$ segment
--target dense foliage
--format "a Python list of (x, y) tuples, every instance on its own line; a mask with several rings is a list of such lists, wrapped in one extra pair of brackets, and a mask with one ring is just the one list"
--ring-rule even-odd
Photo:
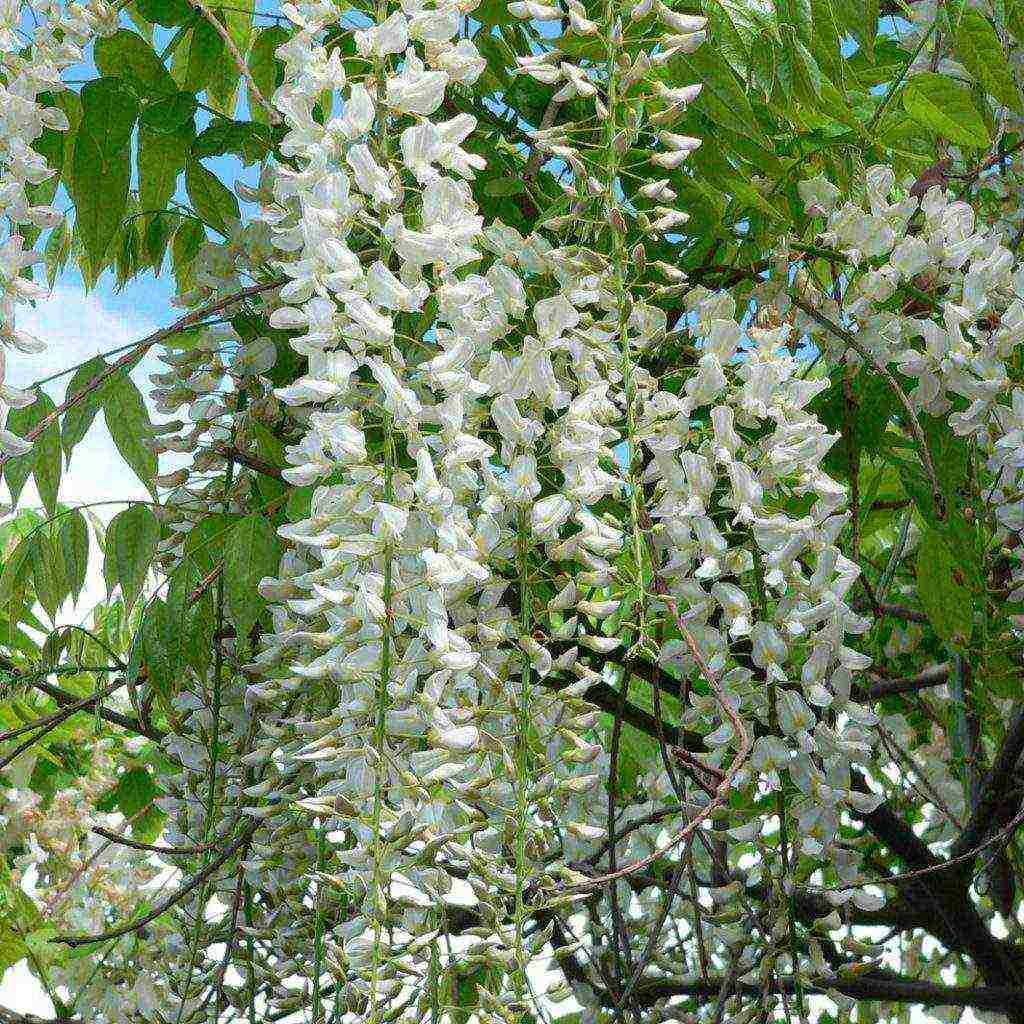
[[(3, 0), (0, 18), (0, 465), (9, 497), (0, 527), (0, 967), (31, 971), (50, 996), (55, 1020), (81, 1022), (365, 1022), (866, 1021), (982, 1017), (1024, 1023), (1024, 544), (1024, 93), (1024, 4), (1019, 0), (515, 0), (302, 1), (258, 11), (251, 0)], [(45, 342), (18, 328), (17, 311), (74, 272), (88, 285), (171, 274), (184, 315), (155, 334), (67, 369), (64, 401), (3, 384), (4, 358), (23, 367)], [(60, 478), (101, 412), (115, 447), (152, 496), (80, 506)], [(108, 597), (95, 607), (81, 599), (90, 573), (103, 573)], [(144, 395), (128, 373), (154, 357), (163, 363)], [(25, 506), (30, 476), (43, 507)]]

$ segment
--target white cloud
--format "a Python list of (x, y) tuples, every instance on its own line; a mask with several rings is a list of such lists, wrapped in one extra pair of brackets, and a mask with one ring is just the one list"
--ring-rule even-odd
[[(18, 310), (18, 326), (48, 343), (45, 352), (8, 359), (7, 382), (18, 387), (26, 387), (96, 356), (144, 338), (159, 326), (145, 313), (117, 309), (133, 296), (127, 288), (114, 303), (114, 297), (102, 289), (89, 294), (79, 285), (58, 283), (48, 300)], [(57, 498), (70, 507), (103, 502), (92, 510), (104, 523), (125, 507), (123, 501), (151, 499), (147, 491), (116, 450), (102, 414), (98, 413), (85, 437), (73, 450), (70, 465), (64, 466)], [(59, 615), (60, 621), (77, 621), (105, 596), (101, 564), (94, 546), (84, 591), (75, 610), (66, 606)], [(148, 374), (167, 368), (150, 352), (130, 374), (145, 397), (149, 389)], [(38, 508), (42, 505), (31, 476), (18, 499), (20, 508)], [(58, 405), (64, 398), (71, 373), (42, 386)], [(139, 306), (151, 305), (145, 284), (132, 290), (139, 293)], [(0, 503), (8, 497), (6, 484), (0, 486)]]
[(54, 1010), (53, 1004), (45, 992), (39, 981), (31, 974), (24, 960), (8, 969), (0, 982), (0, 1006), (17, 1013), (29, 1013), (48, 1017), (52, 1017)]
[[(143, 338), (158, 327), (147, 316), (122, 313), (105, 303), (102, 293), (87, 293), (79, 286), (58, 284), (49, 298), (35, 307), (19, 310), (18, 326), (44, 340), (48, 347), (43, 353), (21, 356), (8, 362), (7, 380), (14, 386), (23, 387), (85, 361), (96, 355)], [(146, 498), (148, 493), (117, 453), (105, 424), (100, 414), (83, 440), (74, 451), (71, 463), (62, 476), (59, 498), (74, 504), (118, 498)], [(160, 365), (151, 354), (131, 374), (144, 393), (148, 390), (146, 376)], [(70, 374), (43, 386), (57, 404), (63, 400)], [(38, 504), (38, 497), (31, 482), (27, 484), (21, 504)], [(96, 510), (105, 520), (117, 511), (116, 505)]]

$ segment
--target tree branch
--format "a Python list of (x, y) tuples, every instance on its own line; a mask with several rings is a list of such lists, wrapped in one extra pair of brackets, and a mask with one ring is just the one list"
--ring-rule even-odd
[(52, 941), (66, 945), (73, 948), (98, 943), (117, 938), (138, 930), (151, 922), (176, 905), (220, 868), (228, 859), (249, 842), (259, 825), (259, 821), (253, 821), (242, 831), (240, 835), (215, 858), (183, 883), (175, 892), (160, 902), (149, 912), (141, 917), (102, 933), (91, 935), (56, 936)]
[[(913, 980), (883, 972), (853, 977), (835, 976), (815, 982), (803, 982), (805, 989), (821, 993), (833, 990), (856, 999), (918, 1004), (924, 1006), (957, 1006), (999, 1011), (1016, 1010), (1024, 1003), (1024, 988), (1005, 986), (982, 987), (964, 986), (949, 986)], [(634, 998), (648, 1006), (667, 998), (683, 996), (717, 996), (724, 979), (721, 975), (689, 981), (660, 980), (636, 987)], [(736, 987), (740, 991), (751, 996), (764, 996), (764, 989), (759, 985), (741, 981)], [(794, 978), (779, 977), (776, 983), (783, 992), (795, 992)]]
[[(65, 400), (23, 436), (24, 441), (33, 442), (40, 436), (68, 410), (79, 404), (108, 380), (143, 355), (153, 346), (212, 315), (255, 295), (282, 285), (284, 279), (276, 279), (271, 282), (250, 287), (210, 305), (193, 311), (180, 318), (168, 327), (160, 329), (144, 338), (84, 385), (82, 389)], [(19, 456), (0, 456), (0, 470), (11, 459)]]

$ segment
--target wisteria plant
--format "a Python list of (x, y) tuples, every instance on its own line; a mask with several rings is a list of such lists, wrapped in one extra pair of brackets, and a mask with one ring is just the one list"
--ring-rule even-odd
[[(248, 0), (1, 0), (0, 10), (0, 525), (0, 969), (34, 976), (48, 1004), (29, 1014), (0, 1008), (2, 1024), (420, 1024), (742, 1024), (979, 1019), (1024, 1022), (1024, 1), (1010, 0), (289, 0), (265, 10)], [(62, 341), (26, 333), (18, 317), (64, 277), (105, 288), (168, 274), (180, 313), (155, 333), (42, 380), (32, 354)], [(115, 448), (151, 496), (81, 503), (61, 476), (100, 413)], [(37, 387), (4, 384), (4, 359)]]

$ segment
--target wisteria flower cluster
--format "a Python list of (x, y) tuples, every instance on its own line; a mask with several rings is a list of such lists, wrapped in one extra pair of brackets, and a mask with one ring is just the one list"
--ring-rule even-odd
[[(63, 403), (26, 419), (36, 393), (0, 385), (0, 467), (15, 506), (31, 474), (47, 515), (13, 514), (0, 528), (0, 782), (0, 965), (27, 961), (62, 1022), (507, 1022), (902, 1020), (913, 1003), (1018, 1021), (1024, 997), (1020, 861), (1024, 580), (1024, 326), (1017, 6), (919, 4), (906, 26), (837, 5), (387, 0), (351, 8), (313, 0), (262, 12), (200, 0), (78, 5), (46, 1), (0, 8), (1, 348), (30, 354), (42, 344), (15, 326), (15, 306), (45, 299), (41, 278), (75, 259), (90, 283), (108, 266), (121, 282), (169, 264), (182, 317), (147, 338), (73, 368)], [(113, 510), (73, 508), (60, 474), (101, 409), (114, 444), (150, 492)], [(94, 202), (72, 153), (91, 145), (119, 183)], [(83, 590), (96, 543), (108, 596), (89, 618), (65, 614)], [(104, 86), (99, 117), (71, 88), (91, 60)], [(203, 161), (231, 154), (246, 167), (229, 191)], [(147, 395), (126, 374), (152, 351)]]

